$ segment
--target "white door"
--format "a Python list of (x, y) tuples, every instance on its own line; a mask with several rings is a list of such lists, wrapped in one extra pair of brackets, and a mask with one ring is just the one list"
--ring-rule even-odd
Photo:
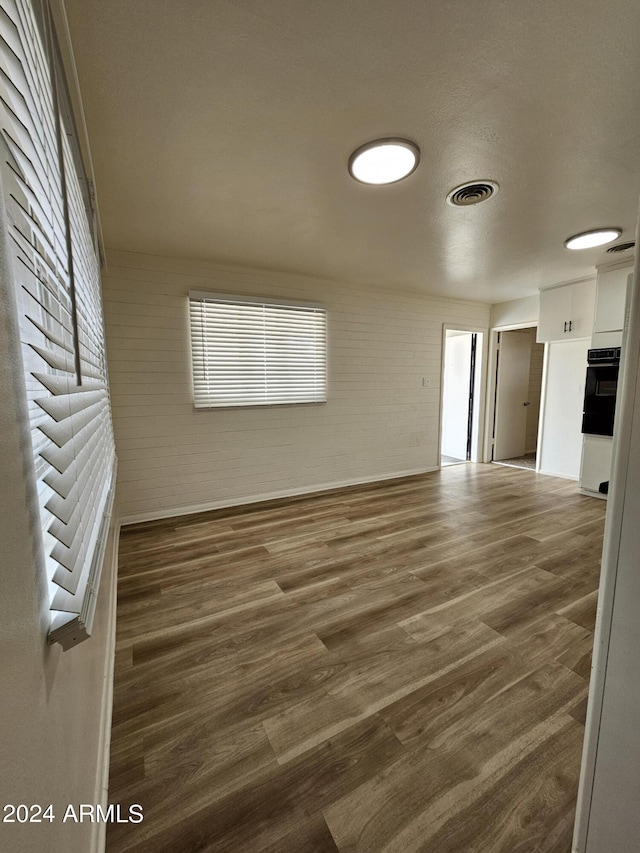
[(502, 460), (522, 456), (525, 452), (526, 424), (530, 365), (531, 334), (528, 330), (501, 332), (498, 364), (493, 459)]
[(441, 436), (441, 454), (461, 460), (466, 460), (468, 431), (472, 340), (472, 333), (466, 333), (447, 331), (445, 354)]

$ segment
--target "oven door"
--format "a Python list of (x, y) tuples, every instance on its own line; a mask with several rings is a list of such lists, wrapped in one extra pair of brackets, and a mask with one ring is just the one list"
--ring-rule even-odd
[(612, 436), (614, 422), (619, 366), (615, 365), (589, 365), (587, 371), (582, 428), (582, 433), (597, 435)]

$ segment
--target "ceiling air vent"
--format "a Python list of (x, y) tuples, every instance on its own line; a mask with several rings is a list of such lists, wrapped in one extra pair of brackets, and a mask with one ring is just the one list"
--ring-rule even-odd
[(605, 252), (613, 254), (625, 252), (635, 247), (635, 242), (625, 242), (609, 247)]
[(487, 200), (498, 191), (498, 184), (492, 181), (477, 181), (464, 184), (457, 187), (451, 191), (447, 197), (447, 203), (453, 206), (468, 206), (477, 204)]

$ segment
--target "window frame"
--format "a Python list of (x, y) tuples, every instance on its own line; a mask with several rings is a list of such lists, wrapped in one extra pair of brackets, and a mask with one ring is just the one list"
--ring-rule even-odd
[[(189, 291), (188, 296), (189, 349), (193, 408), (198, 411), (257, 408), (291, 405), (312, 405), (325, 404), (328, 399), (328, 354), (327, 337), (328, 313), (325, 305), (314, 301), (249, 295), (215, 291)], [(215, 303), (230, 306), (254, 306), (258, 308), (291, 309), (313, 312), (315, 316), (312, 326), (315, 346), (313, 370), (321, 375), (313, 379), (314, 392), (310, 391), (307, 399), (301, 399), (299, 390), (286, 399), (277, 399), (274, 393), (270, 394), (266, 390), (264, 400), (251, 395), (241, 399), (215, 401), (212, 394), (207, 401), (198, 402), (198, 397), (204, 398), (203, 383), (197, 384), (197, 373), (204, 371), (203, 362), (207, 359), (201, 328), (194, 316), (198, 304)], [(269, 363), (264, 363), (265, 383), (269, 380)], [(263, 340), (266, 349), (269, 339), (265, 329)], [(271, 377), (274, 381), (275, 372), (272, 365)], [(291, 323), (291, 332), (295, 331), (295, 326)], [(203, 350), (202, 354), (197, 352), (198, 346)], [(272, 337), (271, 346), (276, 345)], [(319, 342), (315, 339), (319, 334)]]

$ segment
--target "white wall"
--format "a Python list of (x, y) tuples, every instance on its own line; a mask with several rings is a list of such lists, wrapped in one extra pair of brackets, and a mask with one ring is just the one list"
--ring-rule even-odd
[(109, 705), (109, 673), (114, 628), (115, 588), (113, 582), (114, 533), (110, 539), (94, 626), (94, 637), (64, 654), (59, 646), (49, 647), (45, 639), (48, 626), (48, 599), (37, 541), (37, 502), (29, 485), (32, 466), (21, 362), (17, 339), (11, 277), (6, 258), (4, 218), (0, 217), (0, 418), (0, 590), (0, 804), (52, 804), (59, 819), (52, 823), (20, 825), (0, 823), (0, 850), (15, 853), (88, 853), (92, 848), (93, 825), (61, 822), (65, 804), (103, 802), (102, 777), (103, 735), (108, 729)]
[[(489, 305), (428, 297), (395, 289), (373, 290), (345, 283), (270, 272), (217, 266), (122, 252), (109, 252), (105, 289), (108, 355), (119, 463), (118, 500), (123, 521), (165, 515), (204, 506), (219, 505), (432, 469), (439, 463), (438, 431), (443, 323), (488, 326)], [(327, 404), (194, 411), (191, 397), (186, 295), (190, 289), (245, 293), (324, 302), (328, 310), (329, 397)], [(423, 377), (431, 383), (423, 388)]]
[(441, 454), (460, 459), (466, 459), (469, 402), (472, 333), (457, 334), (448, 331), (446, 337), (443, 379), (442, 418), (442, 433)]
[(640, 830), (640, 669), (638, 663), (640, 636), (640, 490), (640, 288), (639, 265), (636, 261), (628, 332), (625, 336), (621, 390), (617, 405), (612, 471), (606, 521), (601, 583), (600, 587), (583, 761), (573, 850), (577, 853), (637, 853)]
[(539, 464), (542, 473), (575, 479), (579, 478), (583, 436), (581, 430), (587, 360), (587, 351), (591, 343), (587, 338), (573, 341), (552, 343), (548, 344), (545, 387), (543, 404), (543, 431), (540, 437)]
[(491, 306), (491, 326), (494, 328), (517, 325), (537, 325), (539, 314), (539, 296), (535, 295), (515, 300), (506, 301), (501, 303), (497, 303)]

